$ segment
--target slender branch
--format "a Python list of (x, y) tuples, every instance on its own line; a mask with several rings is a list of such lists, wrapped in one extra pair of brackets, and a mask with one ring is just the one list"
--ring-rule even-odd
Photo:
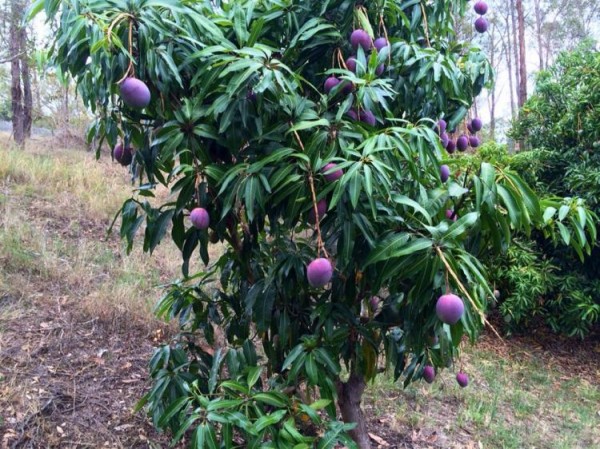
[(24, 51), (14, 55), (13, 55), (5, 59), (0, 59), (0, 64), (2, 64), (7, 63), (20, 58), (24, 55), (25, 55), (25, 53)]
[(458, 276), (449, 264), (446, 259), (443, 252), (439, 246), (436, 246), (435, 249), (447, 270), (454, 279), (458, 285), (460, 289), (466, 296), (470, 302), (472, 306), (478, 313), (483, 322), (491, 328), (492, 330), (501, 341), (505, 341), (503, 339), (493, 326), (487, 319), (481, 310), (476, 306), (475, 302), (472, 298), (468, 291), (461, 281)]
[[(328, 254), (325, 248), (322, 238), (319, 221), (320, 219), (318, 211), (316, 195), (314, 184), (314, 180), (312, 170), (309, 165), (308, 170), (309, 184), (311, 192), (313, 206), (313, 210), (315, 215), (315, 226), (317, 234), (317, 251), (319, 256), (322, 251), (325, 257), (329, 258)], [(296, 139), (299, 145), (303, 152), (305, 151), (304, 145), (297, 131), (295, 129), (293, 132)]]
[(431, 46), (429, 38), (429, 34), (428, 21), (425, 9), (423, 5), (423, 3), (420, 3), (421, 10), (423, 15), (425, 32), (425, 36), (426, 42), (428, 47), (432, 47)]

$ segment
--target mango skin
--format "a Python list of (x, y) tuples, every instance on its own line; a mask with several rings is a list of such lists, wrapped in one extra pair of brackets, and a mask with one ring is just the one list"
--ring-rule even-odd
[(436, 304), (436, 313), (439, 319), (443, 322), (451, 325), (455, 324), (460, 320), (464, 313), (464, 304), (461, 298), (453, 294), (447, 294), (440, 296)]
[(350, 38), (351, 44), (356, 51), (359, 45), (366, 51), (370, 50), (373, 44), (373, 43), (369, 35), (366, 31), (361, 29), (358, 29), (353, 31)]
[(115, 160), (124, 166), (128, 166), (132, 162), (133, 158), (133, 152), (131, 147), (125, 147), (121, 144), (117, 144), (114, 148), (113, 152), (113, 156)]
[(310, 263), (307, 268), (307, 278), (309, 283), (312, 287), (319, 288), (324, 286), (331, 280), (333, 273), (333, 268), (329, 260), (325, 258), (317, 258)]
[(430, 384), (434, 381), (435, 377), (435, 371), (434, 367), (430, 365), (426, 365), (424, 368), (423, 373), (423, 377), (426, 382)]
[(457, 383), (459, 384), (461, 388), (465, 388), (468, 384), (469, 383), (469, 379), (467, 374), (462, 372), (458, 372), (456, 376)]
[(132, 108), (141, 109), (149, 105), (151, 98), (150, 90), (144, 82), (136, 78), (128, 77), (120, 84), (120, 95), (126, 105)]
[(192, 210), (190, 214), (190, 220), (193, 226), (198, 229), (203, 230), (208, 228), (210, 223), (210, 217), (208, 212), (206, 209), (198, 207)]

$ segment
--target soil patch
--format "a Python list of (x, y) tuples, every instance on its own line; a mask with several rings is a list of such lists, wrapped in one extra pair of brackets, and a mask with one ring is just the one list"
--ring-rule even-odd
[(164, 447), (168, 446), (168, 438), (157, 433), (142, 413), (133, 414), (131, 409), (148, 388), (147, 362), (163, 331), (160, 327), (152, 331), (148, 326), (129, 322), (126, 316), (121, 323), (107, 322), (81, 314), (65, 296), (52, 302), (43, 299), (32, 302), (28, 311), (15, 320), (2, 323), (3, 335), (0, 344), (0, 407), (2, 411), (0, 426), (0, 447), (5, 448), (131, 448)]

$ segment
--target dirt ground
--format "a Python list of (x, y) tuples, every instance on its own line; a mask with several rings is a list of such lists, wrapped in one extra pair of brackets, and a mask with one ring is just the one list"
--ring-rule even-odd
[[(30, 313), (25, 317), (4, 324), (4, 337), (0, 347), (0, 374), (4, 379), (0, 386), (3, 422), (0, 426), (0, 448), (92, 448), (96, 447), (117, 448), (133, 448), (162, 447), (167, 445), (167, 438), (157, 434), (142, 414), (133, 415), (132, 408), (147, 386), (146, 364), (160, 329), (153, 335), (147, 327), (123, 323), (123, 329), (115, 333), (115, 322), (108, 323), (79, 314), (67, 297), (43, 298), (29, 304)], [(9, 307), (12, 298), (3, 298), (0, 307)]]

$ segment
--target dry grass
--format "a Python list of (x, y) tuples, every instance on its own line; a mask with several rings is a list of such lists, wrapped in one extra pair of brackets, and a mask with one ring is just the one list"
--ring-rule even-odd
[(105, 157), (98, 162), (90, 152), (56, 148), (50, 152), (39, 146), (29, 146), (24, 151), (13, 147), (0, 137), (0, 259), (4, 268), (0, 273), (0, 293), (21, 297), (39, 291), (42, 283), (44, 290), (53, 290), (76, 297), (80, 306), (92, 316), (127, 316), (152, 321), (151, 308), (161, 292), (155, 287), (179, 276), (180, 258), (177, 248), (167, 240), (157, 248), (152, 258), (142, 252), (138, 246), (130, 255), (126, 255), (116, 232), (109, 236), (105, 235), (114, 215), (131, 192), (127, 171)]
[(147, 447), (157, 440), (157, 447), (165, 446), (164, 438), (156, 434), (142, 414), (132, 415), (131, 408), (146, 390), (146, 365), (153, 347), (169, 329), (153, 317), (152, 308), (161, 293), (159, 286), (178, 276), (180, 267), (179, 250), (167, 240), (156, 249), (152, 257), (142, 253), (140, 244), (127, 256), (117, 231), (108, 237), (106, 233), (114, 215), (131, 192), (130, 178), (126, 170), (105, 156), (98, 162), (90, 152), (47, 145), (43, 142), (32, 142), (23, 150), (13, 147), (5, 135), (0, 135), (0, 447), (114, 447), (118, 448)]
[(0, 164), (0, 179), (13, 185), (13, 195), (41, 198), (51, 200), (55, 208), (61, 209), (61, 214), (72, 218), (83, 217), (91, 217), (102, 220), (111, 217), (120, 203), (130, 195), (130, 189), (127, 183), (127, 177), (122, 168), (111, 162), (109, 156), (97, 161), (91, 152), (74, 150), (65, 148), (54, 148), (50, 151), (40, 142), (31, 141), (24, 151), (14, 147), (4, 136), (0, 135), (0, 148), (3, 148)]

